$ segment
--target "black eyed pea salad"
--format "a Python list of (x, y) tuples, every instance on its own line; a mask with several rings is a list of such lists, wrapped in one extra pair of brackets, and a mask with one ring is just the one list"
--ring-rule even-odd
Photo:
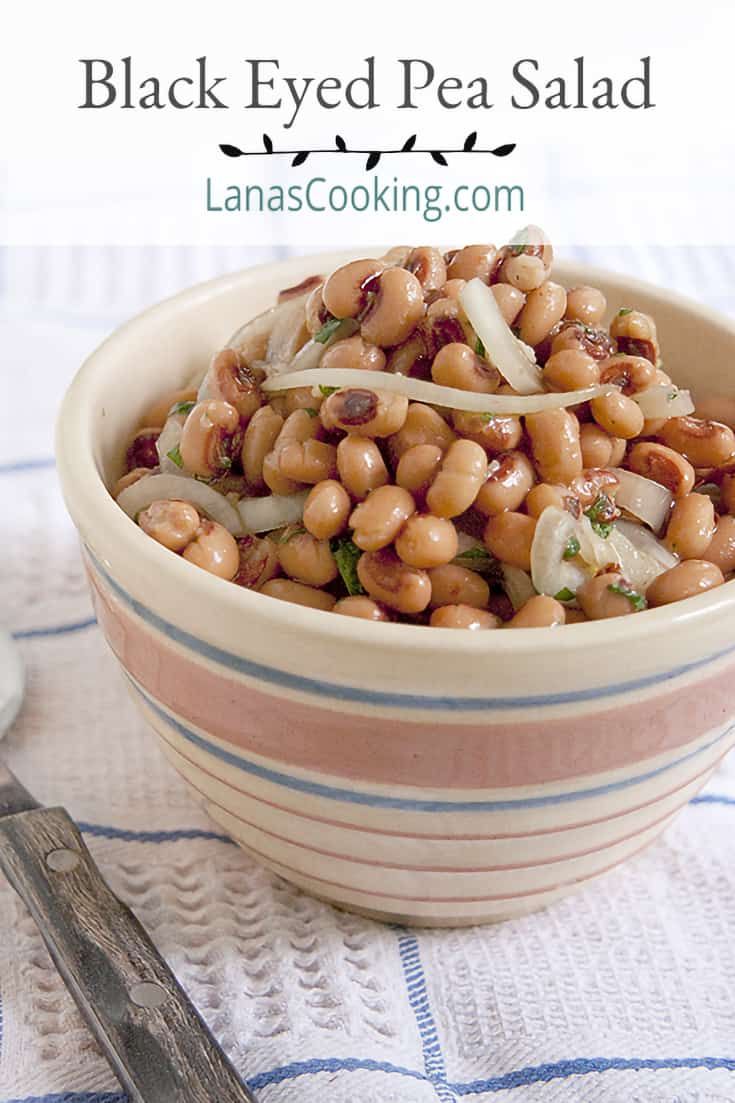
[(555, 626), (640, 613), (720, 586), (735, 570), (735, 399), (702, 395), (697, 406), (664, 370), (654, 319), (630, 305), (607, 322), (606, 296), (592, 286), (564, 287), (551, 279), (553, 249), (541, 229), (527, 226), (506, 246), (472, 245), (444, 254), (432, 247), (396, 248), (379, 259), (356, 260), (281, 292), (275, 306), (239, 328), (193, 388), (163, 395), (147, 412), (126, 453), (127, 471), (113, 490), (119, 504), (152, 540), (220, 579), (278, 599), (356, 618), (471, 630)]

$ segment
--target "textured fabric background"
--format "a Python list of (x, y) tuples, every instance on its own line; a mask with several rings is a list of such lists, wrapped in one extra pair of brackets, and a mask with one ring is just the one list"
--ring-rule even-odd
[[(420, 1103), (468, 1100), (718, 1103), (735, 1102), (735, 764), (727, 764), (659, 842), (624, 868), (541, 914), (500, 926), (453, 932), (414, 932), (387, 928), (316, 903), (263, 869), (217, 834), (164, 760), (140, 723), (94, 622), (80, 567), (76, 539), (58, 493), (51, 455), (52, 420), (62, 391), (79, 362), (123, 317), (195, 280), (276, 255), (232, 250), (16, 250), (3, 254), (0, 296), (3, 398), (0, 414), (0, 618), (16, 635), (28, 668), (28, 694), (21, 716), (2, 747), (11, 764), (42, 800), (65, 804), (80, 823), (106, 877), (142, 919), (225, 1048), (265, 1103)], [(59, 980), (28, 914), (4, 885), (0, 885), (0, 1103), (117, 1103), (123, 1098)], [(579, 257), (665, 284), (735, 313), (735, 250), (588, 249)]]

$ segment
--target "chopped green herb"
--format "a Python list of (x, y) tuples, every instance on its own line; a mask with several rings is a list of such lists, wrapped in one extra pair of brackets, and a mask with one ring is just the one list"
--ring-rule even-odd
[(522, 255), (525, 251), (527, 247), (527, 243), (518, 243), (510, 245), (510, 249), (513, 256), (518, 256)]
[(467, 549), (455, 557), (455, 562), (464, 561), (476, 561), (489, 560), (491, 557), (486, 549), (480, 545), (475, 546)]
[(557, 601), (564, 602), (570, 601), (575, 598), (575, 593), (570, 590), (571, 589), (565, 587), (556, 594), (554, 596)]
[(620, 317), (628, 315), (633, 312), (633, 308), (624, 307), (618, 310), (617, 316)]
[(644, 596), (631, 588), (624, 583), (613, 583), (606, 588), (611, 592), (619, 594), (627, 598), (635, 611), (644, 611), (647, 607), (647, 602)]
[(182, 401), (174, 404), (169, 411), (168, 416), (183, 414), (187, 415), (193, 409), (196, 404), (194, 401)]
[(674, 391), (669, 392), (667, 396), (667, 401), (671, 402), (675, 400), (678, 396), (678, 391), (674, 390)]
[(478, 415), (482, 424), (490, 424), (496, 419), (496, 415), (490, 412), (489, 412)]
[(330, 544), (340, 575), (350, 596), (365, 594), (365, 590), (360, 582), (357, 572), (357, 564), (361, 556), (362, 552), (349, 537), (335, 537)]
[(321, 344), (325, 344), (334, 334), (341, 324), (342, 319), (332, 317), (324, 324), (314, 336), (314, 341)]
[(589, 518), (593, 529), (600, 537), (607, 539), (612, 531), (614, 519), (617, 515), (614, 503), (606, 494), (600, 494), (591, 507), (585, 511), (585, 516)]
[(486, 350), (484, 345), (481, 339), (477, 336), (475, 346), (475, 351), (478, 356), (485, 358), (486, 354)]
[(310, 418), (314, 418), (318, 416), (318, 411), (313, 408), (309, 407), (304, 409)]
[(179, 445), (178, 444), (167, 453), (167, 457), (180, 468), (183, 468), (183, 462), (180, 451)]
[(319, 390), (323, 397), (328, 397), (340, 389), (341, 388), (322, 385), (319, 385)]
[(575, 536), (571, 536), (568, 541), (563, 555), (563, 560), (568, 560), (574, 558), (580, 552), (580, 542)]

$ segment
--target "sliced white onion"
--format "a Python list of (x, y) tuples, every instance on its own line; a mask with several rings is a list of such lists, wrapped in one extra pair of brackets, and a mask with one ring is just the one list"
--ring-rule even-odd
[(267, 532), (302, 520), (304, 506), (308, 492), (303, 492), (291, 495), (274, 495), (258, 498), (242, 498), (236, 505), (242, 524), (247, 531), (253, 533)]
[(686, 416), (694, 412), (695, 406), (689, 390), (680, 390), (670, 384), (653, 386), (631, 396), (638, 405), (646, 419), (667, 419), (673, 417)]
[(529, 358), (522, 345), (513, 334), (502, 315), (490, 287), (477, 278), (472, 278), (461, 290), (459, 300), (473, 328), (484, 345), (486, 358), (516, 391), (526, 395), (540, 393), (544, 389), (540, 370)]
[(575, 561), (563, 559), (570, 539), (577, 536), (577, 522), (570, 512), (551, 506), (543, 510), (537, 521), (531, 549), (531, 576), (534, 588), (538, 593), (555, 596), (566, 589), (574, 595), (590, 575)]
[(621, 468), (617, 468), (612, 471), (619, 478), (619, 486), (615, 499), (617, 504), (650, 526), (654, 532), (660, 533), (669, 515), (673, 502), (673, 497), (667, 488), (654, 481)]
[(644, 593), (650, 583), (666, 569), (659, 560), (640, 547), (636, 546), (619, 527), (617, 522), (610, 535), (608, 542), (614, 554), (612, 559), (617, 561), (617, 566), (624, 577), (639, 593)]
[(287, 301), (274, 307), (269, 308), (253, 318), (237, 329), (227, 342), (226, 347), (235, 349), (239, 351), (246, 347), (250, 350), (253, 345), (261, 345), (260, 355), (254, 353), (257, 359), (264, 358), (268, 342), (274, 326), (279, 317), (283, 313), (284, 307), (289, 306), (292, 300)]
[(522, 569), (508, 564), (503, 564), (502, 569), (504, 589), (513, 606), (514, 610), (518, 610), (531, 598), (535, 596), (537, 592), (534, 586), (530, 575)]
[(615, 525), (615, 530), (621, 532), (635, 547), (658, 561), (664, 569), (669, 569), (677, 565), (680, 558), (672, 552), (646, 527), (621, 518)]
[(306, 295), (287, 300), (282, 304), (274, 323), (268, 342), (265, 360), (270, 363), (289, 363), (309, 339), (304, 306)]
[(156, 445), (159, 458), (159, 466), (162, 474), (179, 474), (181, 470), (179, 465), (170, 458), (169, 453), (179, 446), (185, 418), (179, 414), (169, 416), (158, 438)]
[(157, 500), (177, 500), (190, 502), (203, 512), (212, 520), (221, 524), (234, 535), (240, 535), (243, 527), (238, 512), (224, 496), (202, 481), (186, 476), (161, 473), (145, 476), (122, 491), (116, 501), (128, 515), (134, 519), (144, 509)]
[(286, 375), (272, 375), (263, 385), (263, 390), (272, 391), (311, 386), (327, 386), (335, 388), (358, 387), (404, 394), (411, 400), (452, 409), (500, 415), (523, 415), (548, 409), (569, 407), (611, 393), (618, 388), (608, 385), (598, 385), (578, 391), (529, 395), (489, 395), (466, 391), (395, 373), (348, 369), (331, 368), (306, 371), (290, 372)]
[(615, 560), (615, 554), (611, 548), (609, 538), (602, 537), (594, 529), (589, 518), (583, 515), (576, 522), (575, 535), (580, 545), (579, 556), (588, 564), (596, 570), (602, 570)]

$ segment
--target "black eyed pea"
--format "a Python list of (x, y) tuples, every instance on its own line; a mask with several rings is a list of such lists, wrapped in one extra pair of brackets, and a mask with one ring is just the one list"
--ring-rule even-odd
[(257, 590), (266, 582), (280, 574), (280, 565), (278, 559), (277, 546), (273, 540), (268, 537), (261, 538), (253, 535), (236, 538), (239, 555), (239, 568), (232, 581), (236, 584), (245, 588)]
[(526, 415), (525, 426), (531, 441), (532, 450), (537, 469), (543, 481), (555, 484), (568, 484), (582, 472), (582, 458), (580, 442), (580, 425), (575, 415), (564, 409), (554, 409)]
[(144, 532), (165, 547), (176, 552), (182, 552), (196, 536), (200, 525), (200, 516), (195, 507), (188, 502), (176, 500), (156, 500), (138, 515), (137, 522)]
[(488, 463), (484, 449), (474, 441), (461, 439), (454, 442), (447, 451), (443, 459), (441, 467), (427, 493), (426, 502), (428, 509), (437, 516), (447, 518), (455, 517), (469, 509), (473, 503), (487, 475)]
[(431, 371), (433, 381), (441, 385), (474, 392), (493, 394), (503, 380), (498, 371), (466, 344), (457, 342), (452, 342), (440, 348), (433, 361)]
[(338, 569), (328, 540), (318, 540), (308, 532), (290, 525), (280, 536), (277, 542), (277, 553), (279, 564), (286, 575), (299, 582), (319, 588), (327, 585), (337, 577)]
[(364, 551), (376, 551), (392, 543), (407, 520), (415, 511), (415, 503), (411, 494), (402, 488), (394, 485), (385, 485), (371, 492), (365, 501), (356, 507), (349, 519), (349, 524), (353, 530), (353, 542)]
[(735, 458), (735, 432), (730, 427), (715, 421), (706, 421), (686, 416), (668, 419), (662, 427), (659, 434), (664, 443), (682, 454), (697, 468), (719, 467), (724, 465)]
[(735, 570), (735, 516), (725, 515), (719, 518), (711, 541), (701, 557), (717, 566), (724, 575), (729, 574)]
[[(580, 425), (580, 446), (582, 454), (582, 460), (584, 468), (599, 468), (618, 465), (624, 454), (626, 443), (623, 439), (613, 437), (593, 421)], [(618, 445), (622, 443), (622, 453)]]
[(566, 308), (566, 290), (560, 285), (547, 279), (542, 285), (529, 293), (525, 304), (518, 317), (518, 324), (520, 328), (520, 339), (529, 346), (539, 345), (551, 332), (563, 316)]
[(381, 453), (374, 441), (366, 437), (349, 435), (342, 439), (337, 447), (337, 464), (339, 476), (342, 484), (354, 499), (364, 500), (372, 490), (389, 483), (389, 474)]
[(506, 625), (509, 628), (526, 628), (557, 627), (566, 623), (566, 610), (564, 606), (552, 597), (545, 595), (536, 595), (527, 600)]
[(416, 614), (422, 612), (428, 605), (431, 598), (432, 588), (429, 576), (424, 570), (412, 567), (404, 563), (391, 548), (385, 547), (378, 550), (364, 553), (360, 558), (357, 565), (357, 571), (360, 582), (371, 598), (402, 614)]
[(290, 414), (285, 420), (270, 452), (266, 454), (262, 464), (262, 479), (273, 494), (284, 495), (294, 493), (301, 487), (300, 482), (288, 477), (281, 471), (280, 460), (283, 450), (292, 443), (302, 443), (316, 438), (322, 429), (318, 418), (313, 418), (305, 409), (299, 409)]
[(579, 390), (598, 384), (600, 379), (600, 368), (598, 362), (587, 353), (579, 349), (567, 349), (551, 355), (547, 360), (543, 368), (543, 378), (552, 391), (570, 391)]
[(513, 511), (506, 511), (489, 518), (484, 531), (483, 538), (486, 548), (501, 562), (529, 571), (530, 567), (531, 548), (537, 521), (529, 515)]
[(408, 409), (408, 400), (404, 395), (393, 392), (360, 388), (344, 388), (328, 396), (323, 403), (320, 411), (321, 423), (326, 430), (340, 429), (345, 432), (367, 437), (386, 437), (397, 433), (405, 423)]
[(526, 292), (534, 291), (547, 279), (553, 260), (553, 250), (547, 237), (539, 227), (531, 225), (520, 232), (511, 244), (504, 249), (505, 258), (500, 269), (500, 279)]
[(448, 605), (467, 605), (480, 609), (486, 609), (490, 596), (489, 585), (479, 573), (455, 564), (447, 564), (430, 570), (429, 575), (432, 589), (430, 603), (432, 608)]
[(390, 268), (377, 279), (377, 291), (362, 317), (361, 326), (361, 335), (367, 342), (383, 347), (391, 347), (405, 341), (424, 316), (424, 298), (421, 283), (411, 272), (400, 268)]
[(724, 580), (722, 572), (716, 564), (705, 560), (691, 559), (683, 562), (659, 575), (649, 586), (646, 592), (646, 599), (651, 606), (661, 606), (703, 593), (722, 584)]
[(259, 592), (278, 599), (302, 606), (328, 611), (332, 610), (336, 602), (336, 598), (326, 591), (288, 579), (272, 579), (262, 585)]
[(498, 467), (492, 471), (482, 486), (475, 501), (475, 508), (485, 516), (491, 516), (507, 510), (514, 511), (519, 510), (535, 481), (535, 475), (533, 465), (524, 453), (517, 451), (501, 454), (497, 459)]
[(467, 246), (449, 255), (447, 266), (447, 276), (449, 280), (458, 280), (468, 281), (474, 278), (480, 278), (485, 284), (489, 282), (491, 272), (497, 253), (495, 246), (488, 244)]
[(332, 611), (339, 614), (376, 622), (387, 622), (391, 619), (387, 611), (377, 602), (363, 595), (353, 595), (341, 599), (335, 604)]
[(450, 520), (427, 514), (414, 513), (406, 522), (395, 538), (395, 549), (400, 558), (410, 566), (427, 569), (449, 563), (456, 557), (458, 549), (457, 531)]
[(522, 291), (508, 283), (497, 283), (492, 285), (491, 290), (505, 322), (509, 327), (514, 324), (526, 302), (526, 295)]
[(342, 319), (357, 317), (367, 306), (369, 293), (376, 289), (378, 279), (387, 268), (382, 261), (374, 259), (366, 259), (353, 261), (338, 268), (331, 274), (324, 285), (321, 294), (324, 306), (331, 316)]
[(565, 317), (571, 320), (578, 321), (591, 326), (599, 326), (606, 312), (607, 304), (605, 296), (599, 289), (585, 285), (579, 285), (569, 290), (567, 294), (567, 301)]
[(328, 479), (315, 484), (309, 493), (304, 506), (303, 523), (308, 532), (318, 540), (329, 540), (343, 531), (346, 526), (351, 507), (350, 495), (341, 483), (333, 479)]
[(416, 277), (425, 292), (438, 291), (443, 287), (447, 279), (447, 266), (441, 253), (437, 248), (427, 247), (419, 247), (412, 250), (405, 261), (404, 267)]
[(639, 311), (622, 308), (612, 320), (609, 328), (610, 336), (616, 340), (618, 352), (630, 355), (643, 357), (655, 365), (659, 359), (659, 348), (655, 323), (650, 316)]
[(568, 349), (577, 349), (585, 352), (596, 360), (604, 360), (616, 353), (616, 343), (604, 329), (592, 327), (573, 321), (562, 323), (557, 332), (552, 336), (550, 344), (550, 353), (553, 354)]
[(251, 490), (264, 490), (263, 467), (265, 458), (272, 450), (284, 424), (284, 419), (266, 404), (254, 414), (245, 431), (241, 453), (241, 459), (244, 475)]
[(238, 410), (228, 402), (215, 399), (198, 403), (188, 414), (181, 433), (179, 449), (184, 468), (190, 473), (204, 477), (210, 477), (224, 474), (231, 468), (233, 457), (241, 451), (243, 437), (240, 427), (240, 416)]
[(472, 630), (474, 631), (496, 629), (500, 627), (502, 623), (501, 619), (489, 611), (462, 604), (454, 604), (441, 606), (435, 609), (431, 615), (429, 623), (431, 627)]
[[(553, 507), (564, 510), (569, 508), (571, 496), (568, 487), (558, 484), (551, 484), (542, 482), (535, 485), (529, 490), (525, 500), (525, 508), (529, 516), (538, 519), (546, 507)], [(581, 507), (577, 501), (575, 515), (581, 515)]]
[(318, 440), (310, 439), (305, 441), (287, 441), (278, 451), (278, 464), (280, 473), (288, 479), (305, 484), (315, 484), (324, 480), (336, 478), (337, 473), (336, 446)]
[(620, 387), (625, 395), (632, 395), (655, 385), (657, 370), (651, 362), (644, 357), (619, 353), (600, 362), (599, 366), (600, 372), (599, 381), (605, 384), (609, 383)]
[(383, 350), (376, 345), (366, 343), (360, 335), (356, 335), (336, 342), (323, 353), (320, 363), (321, 368), (334, 368), (352, 370), (361, 370), (380, 371), (384, 370), (386, 363), (386, 356)]
[(426, 493), (441, 465), (443, 453), (440, 448), (432, 444), (418, 444), (408, 449), (401, 457), (396, 467), (395, 480), (397, 485), (409, 491), (417, 501), (424, 501)]
[(208, 390), (211, 398), (227, 402), (236, 409), (243, 420), (249, 420), (263, 402), (263, 397), (253, 372), (237, 351), (231, 348), (225, 348), (215, 355), (208, 371)]
[(518, 448), (523, 432), (520, 418), (512, 415), (495, 415), (490, 412), (483, 414), (466, 411), (452, 411), (452, 424), (461, 436), (477, 443), (491, 456)]
[(227, 580), (232, 580), (238, 571), (240, 559), (238, 545), (230, 532), (218, 523), (207, 519), (201, 519), (199, 528), (193, 540), (187, 545), (182, 554), (185, 559), (208, 572)]
[(441, 290), (442, 296), (453, 301), (458, 301), (459, 296), (467, 281), (459, 278), (448, 279)]
[(695, 480), (695, 471), (691, 464), (677, 451), (657, 442), (642, 441), (633, 445), (628, 454), (627, 460), (630, 470), (637, 474), (657, 482), (669, 489), (674, 498), (682, 498), (692, 490)]
[(420, 444), (430, 444), (438, 446), (443, 454), (456, 439), (456, 435), (441, 415), (430, 406), (419, 403), (410, 403), (404, 424), (398, 432), (389, 438), (388, 444), (392, 460), (395, 464), (408, 449)]
[(612, 436), (628, 440), (640, 435), (643, 429), (645, 419), (639, 406), (634, 400), (619, 392), (616, 392), (593, 399), (590, 404), (593, 420)]
[(666, 532), (665, 545), (683, 560), (709, 558), (706, 554), (715, 533), (715, 514), (713, 502), (706, 494), (690, 493), (678, 499), (673, 509)]
[(318, 411), (322, 401), (321, 397), (314, 396), (312, 387), (294, 388), (288, 390), (283, 394), (277, 396), (271, 400), (274, 407), (278, 404), (277, 412), (285, 418), (297, 410), (302, 409), (311, 411), (314, 416)]
[(632, 614), (637, 611), (636, 604), (642, 604), (641, 595), (637, 594), (619, 572), (605, 572), (585, 582), (577, 592), (577, 600), (587, 618), (591, 620), (605, 619)]

